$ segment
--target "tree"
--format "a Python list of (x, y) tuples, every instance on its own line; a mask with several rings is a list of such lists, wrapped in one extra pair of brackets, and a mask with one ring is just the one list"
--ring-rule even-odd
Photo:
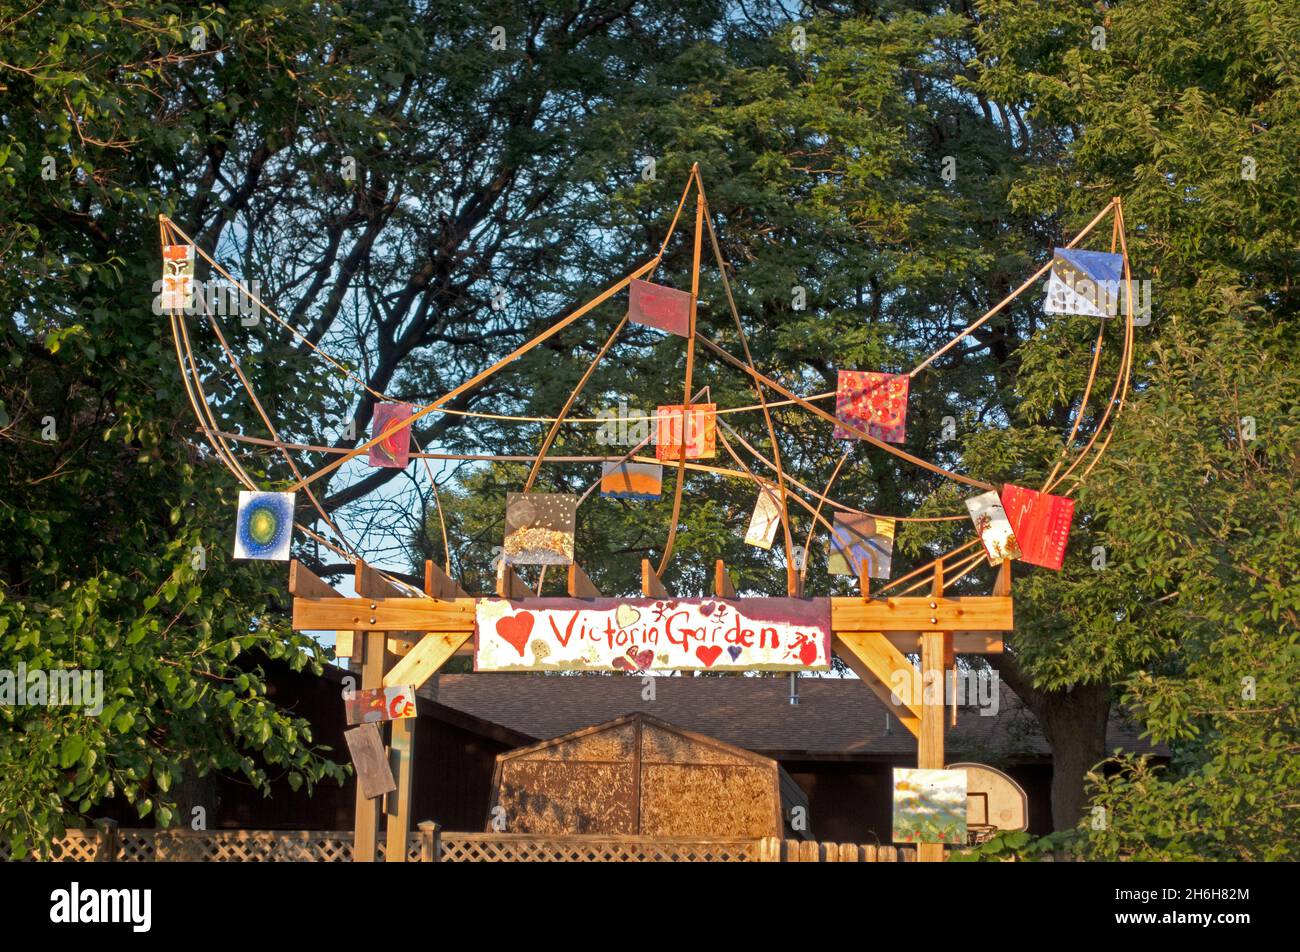
[[(1095, 579), (1048, 580), (1020, 601), (1039, 618), (1065, 610), (1071, 624), (1022, 643), (1037, 681), (1048, 685), (1079, 677), (1112, 679), (1153, 740), (1171, 745), (1174, 763), (1162, 772), (1126, 758), (1092, 774), (1095, 807), (1082, 825), (1085, 851), (1100, 857), (1272, 859), (1295, 855), (1296, 722), (1296, 498), (1297, 417), (1294, 260), (1298, 189), (1290, 167), (1297, 144), (1297, 13), (1276, 3), (1122, 3), (1098, 10), (1087, 4), (1057, 3), (1031, 11), (1011, 3), (983, 3), (982, 43), (991, 64), (980, 81), (987, 93), (1026, 104), (1036, 124), (1071, 131), (1063, 149), (1048, 149), (1016, 189), (1017, 205), (1079, 209), (1088, 191), (1124, 194), (1136, 271), (1151, 280), (1151, 324), (1139, 332), (1137, 385), (1108, 456), (1080, 491), (1109, 564)], [(1025, 376), (1025, 389), (1042, 395), (1061, 373), (1045, 353)]]

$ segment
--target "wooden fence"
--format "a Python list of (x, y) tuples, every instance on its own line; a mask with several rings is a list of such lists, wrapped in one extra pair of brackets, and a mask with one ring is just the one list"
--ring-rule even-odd
[[(914, 848), (760, 838), (658, 838), (631, 836), (578, 835), (554, 837), (515, 833), (446, 832), (427, 821), (411, 836), (407, 862), (894, 862), (915, 860)], [(224, 830), (209, 831), (122, 829), (109, 822), (92, 829), (70, 830), (34, 859), (71, 862), (336, 862), (352, 860), (352, 831), (270, 831)], [(8, 846), (0, 840), (0, 861), (10, 861)], [(382, 838), (379, 844), (380, 859), (385, 858)]]

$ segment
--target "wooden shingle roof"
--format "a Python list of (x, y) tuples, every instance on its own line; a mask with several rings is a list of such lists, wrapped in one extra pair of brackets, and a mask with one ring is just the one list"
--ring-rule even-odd
[[(714, 677), (656, 677), (654, 700), (643, 700), (641, 678), (622, 676), (567, 676), (487, 673), (479, 674), (445, 674), (435, 677), (419, 691), (423, 698), (538, 740), (547, 740), (638, 711), (747, 750), (783, 759), (892, 759), (916, 757), (916, 741), (864, 684), (855, 678), (799, 678), (800, 704), (790, 705), (788, 678)], [(957, 727), (948, 729), (946, 745), (950, 759), (1041, 762), (1051, 755), (1035, 719), (1004, 683), (997, 715), (984, 716), (974, 709), (961, 709)], [(1138, 737), (1138, 728), (1113, 713), (1107, 735), (1107, 750), (1118, 748), (1141, 753), (1165, 754)]]

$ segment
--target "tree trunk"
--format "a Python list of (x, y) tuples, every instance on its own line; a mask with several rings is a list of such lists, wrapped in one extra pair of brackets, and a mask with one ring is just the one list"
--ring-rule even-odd
[(1053, 766), (1051, 794), (1053, 829), (1059, 831), (1070, 829), (1078, 824), (1086, 805), (1084, 782), (1086, 773), (1106, 756), (1106, 731), (1110, 709), (1110, 686), (1106, 684), (1075, 685), (1059, 691), (1044, 691), (1033, 686), (1018, 667), (1013, 655), (989, 656), (989, 661), (999, 672), (1000, 676), (1035, 715), (1052, 752)]
[(1074, 687), (1065, 691), (1044, 693), (1042, 710), (1035, 711), (1052, 751), (1053, 761), (1052, 796), (1053, 829), (1059, 831), (1077, 826), (1086, 805), (1084, 782), (1086, 773), (1106, 756), (1105, 737), (1110, 705), (1109, 685), (1089, 684)]
[[(176, 805), (176, 824), (182, 829), (213, 829), (217, 806), (216, 775), (211, 771), (201, 777), (191, 768), (187, 766), (183, 771), (182, 778), (172, 790)], [(201, 808), (201, 812), (196, 814), (196, 808)]]

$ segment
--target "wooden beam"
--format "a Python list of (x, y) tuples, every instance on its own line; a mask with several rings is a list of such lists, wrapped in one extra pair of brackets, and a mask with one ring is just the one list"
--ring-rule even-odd
[[(951, 633), (953, 637), (953, 648), (956, 654), (1001, 654), (1004, 650), (1003, 633), (994, 631), (960, 631)], [(894, 647), (903, 652), (918, 653), (921, 649), (921, 632), (897, 632), (884, 632), (886, 637)]]
[[(377, 798), (372, 799), (367, 796), (358, 773), (356, 796), (356, 814), (354, 830), (353, 862), (374, 862), (377, 857), (377, 834), (381, 801)], [(365, 646), (365, 655), (362, 665), (361, 688), (366, 689), (382, 687), (385, 640), (383, 632), (367, 630), (364, 634)], [(378, 724), (381, 738), (383, 726)]]
[(421, 641), (404, 657), (385, 674), (383, 681), (385, 687), (411, 685), (417, 690), (453, 656), (460, 647), (471, 640), (472, 632), (463, 631), (451, 633), (436, 632), (425, 634)]
[[(833, 642), (834, 650), (877, 695), (908, 730), (919, 737), (921, 707), (913, 689), (916, 682), (916, 667), (880, 633), (854, 632), (836, 635)], [(895, 702), (893, 692), (900, 681), (904, 687), (904, 693)]]
[(852, 597), (832, 598), (832, 628), (836, 631), (917, 631), (938, 630), (961, 631), (1009, 631), (1013, 629), (1013, 605), (1011, 597), (978, 596), (938, 598), (931, 596), (864, 600)]
[(409, 596), (409, 591), (384, 577), (374, 568), (364, 563), (358, 563), (356, 577), (355, 588), (359, 595), (372, 598), (377, 597), (401, 598)]
[(385, 813), (387, 818), (385, 862), (406, 863), (409, 846), (409, 835), (411, 824), (411, 799), (412, 795), (415, 728), (418, 718), (402, 718), (391, 722), (391, 738), (389, 750), (389, 761), (397, 789), (386, 795)]
[[(386, 859), (404, 860), (410, 823), (410, 801), (412, 774), (410, 762), (414, 727), (410, 719), (399, 728), (390, 727), (391, 735), (401, 743), (390, 744), (388, 755), (390, 768), (397, 784), (395, 792), (388, 795), (388, 806), (378, 799), (362, 804), (360, 786), (358, 792), (356, 827), (354, 833), (354, 861), (371, 862), (377, 858), (380, 809), (387, 813)], [(386, 648), (397, 643), (385, 637), (384, 631), (370, 628), (368, 620), (365, 625), (348, 626), (366, 629), (366, 656), (363, 668), (363, 688), (380, 687), (397, 659)], [(384, 578), (368, 564), (357, 562), (356, 589), (368, 606), (384, 599), (393, 603), (417, 601), (405, 596), (406, 590)], [(409, 625), (406, 631), (420, 630)]]
[(571, 562), (568, 566), (568, 576), (567, 583), (569, 596), (576, 598), (599, 598), (601, 594), (582, 568), (575, 562)]
[(649, 559), (642, 559), (642, 595), (645, 597), (666, 598), (670, 597), (657, 574), (651, 565)]
[[(928, 630), (961, 632), (988, 639), (993, 633), (1013, 630), (1012, 598), (987, 596), (952, 598), (910, 597), (865, 600), (855, 597), (831, 598), (831, 625), (836, 632), (901, 632), (913, 637)], [(472, 631), (474, 626), (475, 598), (436, 599), (428, 598), (337, 598), (294, 598), (293, 628), (298, 629), (328, 629), (376, 630), (385, 632)], [(671, 598), (650, 565), (643, 559), (642, 588), (644, 597)], [(524, 588), (522, 598), (532, 594)], [(968, 649), (977, 642), (967, 641)]]
[(469, 597), (467, 593), (439, 567), (431, 560), (426, 560), (424, 588), (425, 594), (433, 598), (460, 598)]
[[(918, 740), (918, 768), (923, 769), (944, 769), (944, 631), (927, 631), (922, 633), (922, 668), (921, 728)], [(918, 860), (924, 862), (943, 862), (945, 846), (941, 843), (919, 843), (918, 848)]]
[(736, 598), (736, 593), (724, 560), (718, 559), (715, 563), (715, 573), (714, 582), (715, 596), (722, 598)]
[[(338, 592), (295, 559), (290, 561), (289, 590), (294, 597), (321, 598), (342, 597)], [(360, 653), (355, 646), (354, 630), (335, 630), (336, 642), (334, 651), (336, 659), (349, 659)]]
[(474, 598), (448, 600), (421, 598), (361, 598), (295, 599), (293, 625), (295, 629), (327, 629), (350, 628), (393, 632), (406, 631), (472, 631), (474, 622)]
[(318, 598), (341, 597), (339, 593), (304, 566), (297, 559), (290, 561), (289, 590), (292, 595), (301, 597)]
[(520, 599), (533, 596), (533, 592), (514, 571), (512, 567), (503, 561), (498, 565), (497, 574), (496, 593), (498, 597), (514, 599)]
[(998, 596), (1010, 596), (1012, 585), (1012, 559), (1004, 559), (1000, 565), (995, 581), (993, 591), (993, 595)]

